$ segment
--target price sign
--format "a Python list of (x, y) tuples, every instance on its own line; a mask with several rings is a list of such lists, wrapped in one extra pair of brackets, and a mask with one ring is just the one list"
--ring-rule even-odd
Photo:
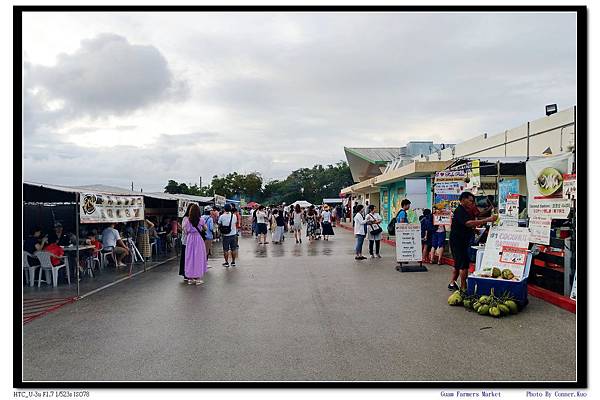
[(396, 223), (396, 258), (398, 262), (403, 262), (422, 261), (421, 229), (420, 224), (414, 224)]

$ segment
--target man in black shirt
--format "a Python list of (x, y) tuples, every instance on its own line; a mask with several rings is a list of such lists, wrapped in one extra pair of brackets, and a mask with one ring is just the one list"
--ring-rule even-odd
[(454, 267), (448, 289), (452, 291), (459, 289), (456, 283), (456, 279), (460, 276), (461, 280), (461, 289), (466, 290), (466, 281), (470, 262), (468, 254), (469, 247), (474, 234), (473, 228), (495, 221), (497, 217), (493, 215), (487, 218), (477, 220), (467, 210), (474, 205), (475, 199), (474, 195), (469, 192), (463, 192), (459, 198), (460, 204), (454, 211), (452, 219), (450, 237), (450, 247), (454, 261)]
[(60, 246), (69, 246), (72, 242), (71, 235), (64, 233), (62, 224), (58, 222), (55, 225), (55, 231), (50, 233), (48, 237), (49, 244), (55, 242)]

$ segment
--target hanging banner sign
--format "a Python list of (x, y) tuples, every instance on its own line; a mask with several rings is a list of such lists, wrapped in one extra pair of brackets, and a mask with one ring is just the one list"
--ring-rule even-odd
[(499, 208), (504, 209), (506, 204), (506, 200), (509, 194), (516, 194), (520, 193), (519, 190), (519, 179), (505, 179), (501, 181), (500, 180), (498, 189), (499, 193)]
[(439, 171), (435, 173), (434, 183), (445, 182), (456, 182), (460, 181), (464, 182), (464, 180), (467, 176), (466, 170), (447, 170), (445, 171)]
[(576, 199), (576, 174), (563, 174), (563, 198), (568, 199)]
[(142, 196), (129, 196), (111, 195), (92, 193), (81, 193), (80, 198), (80, 223), (95, 223), (126, 222), (144, 220), (144, 204)]
[(226, 203), (226, 197), (224, 196), (214, 194), (214, 201), (216, 206), (223, 207)]
[(563, 174), (569, 174), (569, 160), (572, 153), (566, 153), (561, 155), (545, 157), (537, 160), (528, 161), (526, 164), (526, 175), (528, 190), (528, 214), (532, 215), (531, 207), (535, 200), (542, 200), (550, 198), (562, 198), (563, 188)]
[(442, 225), (449, 227), (451, 226), (452, 218), (452, 212), (445, 210), (440, 210), (442, 211), (438, 211), (433, 214), (433, 224), (437, 226)]
[(189, 205), (190, 204), (194, 203), (199, 204), (196, 202), (191, 200), (179, 199), (178, 200), (178, 217), (182, 219)]
[(527, 228), (511, 227), (504, 227), (492, 226), (488, 235), (479, 273), (480, 276), (492, 276), (493, 268), (497, 268), (501, 270), (510, 269), (514, 276), (513, 280), (519, 281), (523, 279), (525, 264), (522, 265), (503, 261), (503, 248), (511, 248), (511, 254), (524, 251), (526, 254), (529, 244), (529, 231)]
[(399, 262), (411, 262), (415, 261), (417, 262), (422, 260), (421, 228), (419, 224), (396, 223), (396, 260)]
[(501, 216), (501, 220), (502, 226), (518, 226), (519, 201), (519, 194), (509, 195), (505, 203), (505, 212)]
[(531, 216), (529, 219), (530, 242), (533, 243), (548, 245), (550, 244), (551, 223), (552, 219), (544, 216)]
[(552, 219), (567, 219), (571, 209), (571, 200), (560, 198), (549, 198), (545, 199), (534, 199), (529, 202), (529, 216), (541, 216)]
[(465, 190), (465, 186), (464, 182), (441, 182), (435, 183), (435, 194), (444, 194), (459, 195)]

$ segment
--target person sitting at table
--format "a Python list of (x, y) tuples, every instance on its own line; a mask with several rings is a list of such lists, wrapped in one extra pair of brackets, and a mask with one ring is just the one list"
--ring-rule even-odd
[(161, 251), (162, 245), (160, 236), (159, 236), (157, 231), (156, 224), (153, 219), (149, 218), (149, 221), (153, 223), (152, 224), (148, 229), (148, 233), (150, 241), (151, 244), (156, 242), (156, 248), (157, 256)]
[(51, 232), (48, 236), (48, 243), (52, 242), (57, 243), (58, 246), (68, 246), (74, 244), (75, 240), (74, 235), (65, 233), (62, 225), (60, 222), (56, 222), (54, 226), (54, 232)]
[(93, 245), (95, 248), (93, 253), (95, 254), (100, 250), (102, 249), (102, 244), (98, 239), (97, 241), (96, 234), (97, 234), (96, 230), (93, 230), (87, 234), (86, 237), (86, 244), (91, 245)]
[(173, 243), (174, 245), (173, 239), (177, 238), (178, 234), (181, 230), (181, 226), (179, 222), (178, 221), (177, 217), (172, 217), (165, 230), (168, 232), (167, 237), (167, 243), (170, 248), (173, 248)]
[(104, 249), (114, 249), (117, 258), (116, 263), (116, 267), (121, 267), (126, 266), (122, 261), (124, 257), (129, 256), (129, 250), (126, 245), (122, 241), (118, 231), (115, 228), (115, 223), (111, 223), (102, 233), (102, 244)]
[[(25, 239), (23, 246), (23, 250), (33, 255), (37, 251), (41, 251), (48, 240), (47, 236), (42, 236), (42, 229), (39, 227), (34, 227), (31, 232), (31, 235)], [(30, 266), (41, 265), (37, 258), (28, 256), (28, 261)]]
[[(61, 259), (65, 254), (63, 248), (58, 245), (56, 241), (57, 237), (53, 236), (48, 238), (48, 243), (44, 246), (43, 251), (51, 253), (55, 257), (50, 257), (50, 261), (54, 267), (66, 262), (66, 260)], [(58, 269), (58, 274), (57, 279), (58, 281), (66, 283), (67, 281), (65, 268)]]
[(50, 237), (47, 244), (44, 246), (43, 250), (52, 254), (57, 257), (51, 257), (50, 259), (53, 266), (61, 265), (62, 261), (59, 257), (63, 257), (65, 253), (62, 247), (56, 243), (57, 237)]

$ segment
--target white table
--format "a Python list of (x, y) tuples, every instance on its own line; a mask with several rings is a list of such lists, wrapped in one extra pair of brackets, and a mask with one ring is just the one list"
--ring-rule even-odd
[[(70, 245), (68, 246), (59, 246), (66, 252), (64, 253), (71, 252), (76, 252), (77, 250), (81, 251), (93, 249), (97, 248), (93, 245), (81, 245), (78, 247), (74, 245)], [(67, 269), (67, 273), (69, 284), (70, 282), (70, 260), (67, 256), (67, 264), (66, 262)]]

